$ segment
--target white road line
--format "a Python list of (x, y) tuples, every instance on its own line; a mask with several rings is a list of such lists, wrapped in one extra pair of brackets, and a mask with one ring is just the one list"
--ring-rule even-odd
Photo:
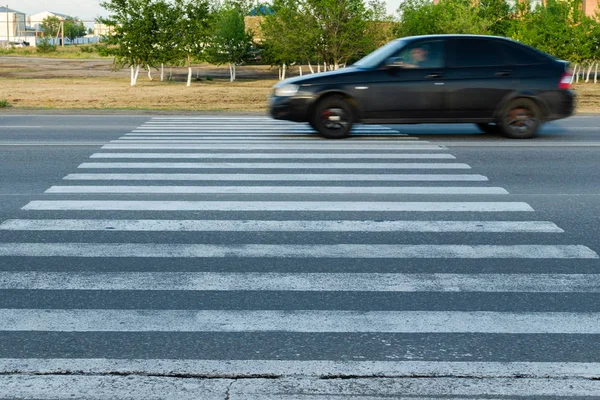
[(205, 201), (143, 201), (91, 200), (87, 201), (65, 200), (50, 201), (40, 200), (31, 202), (21, 209), (26, 210), (65, 210), (110, 211), (238, 211), (272, 211), (339, 212), (529, 212), (534, 211), (527, 203), (521, 202), (370, 202), (348, 201)]
[[(372, 377), (376, 376), (397, 377), (426, 376), (481, 377), (558, 378), (558, 382), (564, 387), (564, 378), (597, 378), (600, 370), (600, 363), (556, 362), (484, 362), (476, 361), (462, 362), (440, 361), (351, 361), (253, 360), (206, 360), (184, 359), (114, 359), (100, 358), (96, 359), (82, 358), (75, 359), (57, 358), (0, 358), (0, 373), (39, 374), (54, 374), (75, 371), (90, 375), (113, 373), (120, 373), (125, 375), (139, 373), (157, 375), (198, 375), (210, 377), (230, 376), (247, 377), (259, 374), (278, 376), (309, 376), (313, 377), (342, 376)], [(429, 385), (433, 382), (426, 379), (425, 384)], [(519, 381), (513, 379), (510, 383), (515, 384)]]
[(280, 332), (335, 333), (493, 333), (516, 334), (600, 334), (600, 313), (536, 312), (475, 312), (381, 311), (342, 311), (298, 310), (294, 311), (262, 310), (107, 310), (87, 309), (83, 310), (27, 309), (0, 309), (0, 331), (89, 332)]
[(166, 232), (170, 231), (191, 232), (371, 232), (469, 232), (492, 233), (512, 232), (535, 233), (563, 233), (564, 231), (553, 223), (544, 221), (428, 221), (422, 220), (390, 221), (310, 220), (297, 221), (253, 220), (154, 220), (150, 219), (142, 220), (52, 219), (48, 220), (40, 219), (15, 219), (0, 223), (0, 230), (29, 231), (147, 231)]
[(164, 173), (97, 173), (68, 174), (63, 180), (114, 180), (137, 181), (333, 181), (337, 182), (372, 181), (406, 181), (439, 182), (443, 181), (454, 182), (462, 181), (477, 182), (488, 181), (487, 177), (475, 174), (194, 174), (176, 173), (172, 174)]
[[(293, 136), (279, 135), (274, 137), (246, 136), (239, 136), (221, 137), (185, 134), (176, 134), (178, 135), (152, 136), (124, 136), (116, 140), (112, 140), (113, 143), (133, 142), (148, 143), (167, 143), (219, 141), (236, 142), (250, 141), (259, 143), (300, 142), (327, 142), (327, 139), (322, 138), (310, 135), (300, 136)], [(349, 142), (374, 143), (381, 142), (388, 142), (400, 140), (404, 143), (430, 143), (429, 141), (419, 140), (415, 137), (403, 136), (398, 138), (387, 136), (379, 136), (375, 137), (365, 136), (360, 136), (346, 140)]]
[(399, 259), (408, 258), (431, 259), (488, 259), (495, 258), (518, 259), (598, 259), (599, 255), (585, 246), (577, 245), (370, 245), (366, 244), (310, 245), (266, 245), (252, 244), (230, 245), (177, 244), (90, 243), (0, 243), (0, 257), (52, 257), (119, 258), (129, 257), (150, 258), (282, 258), (365, 259)]
[[(490, 399), (489, 393), (494, 393), (494, 398), (526, 399), (557, 398), (572, 398), (591, 399), (590, 394), (598, 393), (599, 385), (596, 381), (565, 377), (527, 379), (523, 377), (498, 379), (484, 378), (440, 378), (440, 376), (455, 376), (451, 373), (436, 375), (434, 379), (391, 376), (387, 378), (358, 378), (352, 375), (343, 380), (337, 379), (315, 379), (309, 376), (296, 376), (278, 379), (260, 378), (262, 371), (257, 369), (255, 374), (246, 376), (253, 379), (231, 379), (240, 378), (231, 374), (216, 375), (211, 371), (210, 375), (220, 379), (205, 379), (202, 374), (191, 373), (183, 380), (169, 371), (147, 375), (141, 369), (125, 376), (105, 375), (72, 375), (60, 370), (59, 375), (38, 375), (36, 370), (31, 374), (9, 374), (0, 376), (0, 396), (7, 398), (20, 398), (46, 400), (76, 398), (80, 399), (109, 400), (115, 399), (144, 400), (152, 399), (171, 400), (223, 399), (237, 400), (320, 400), (337, 398), (371, 400), (398, 398), (400, 392), (405, 399), (464, 399), (477, 400)], [(151, 365), (156, 360), (147, 360), (144, 365)], [(94, 395), (82, 397), (82, 393)]]
[(51, 193), (110, 194), (132, 193), (139, 194), (383, 194), (431, 194), (468, 195), (505, 195), (509, 194), (505, 189), (497, 187), (375, 187), (341, 186), (328, 187), (302, 186), (53, 186), (44, 192)]
[(0, 129), (33, 129), (42, 128), (42, 126), (6, 126), (0, 125)]
[(261, 163), (248, 163), (232, 162), (224, 163), (208, 162), (202, 163), (170, 162), (106, 162), (102, 163), (98, 162), (88, 162), (77, 166), (81, 169), (383, 169), (387, 170), (398, 169), (472, 169), (469, 165), (461, 163), (400, 163), (396, 162), (384, 163), (303, 163), (283, 163), (279, 162)]
[(169, 143), (159, 144), (140, 143), (124, 144), (105, 144), (101, 149), (133, 149), (146, 150), (150, 149), (171, 150), (216, 150), (220, 149), (239, 150), (336, 150), (425, 150), (429, 151), (434, 150), (447, 150), (445, 146), (422, 144), (415, 145), (405, 144), (384, 144), (380, 143), (376, 145), (364, 144), (357, 141), (353, 145), (342, 144), (338, 142), (333, 143), (329, 142), (317, 143), (289, 143), (271, 144), (249, 143), (245, 144), (229, 143), (220, 142), (216, 144), (207, 143), (199, 144), (173, 144)]
[(89, 158), (100, 159), (126, 159), (130, 158), (135, 159), (457, 159), (452, 154), (439, 153), (375, 153), (371, 154), (365, 153), (95, 153)]
[(303, 291), (326, 292), (346, 291), (357, 292), (436, 292), (539, 293), (600, 293), (600, 275), (576, 274), (422, 274), (366, 273), (252, 273), (136, 272), (97, 273), (57, 272), (0, 272), (0, 290), (73, 290), (130, 291)]
[[(125, 137), (120, 139), (112, 140), (109, 143), (118, 144), (177, 144), (184, 143), (217, 144), (221, 143), (234, 144), (244, 143), (259, 144), (288, 144), (292, 145), (305, 144), (332, 144), (330, 140), (318, 138), (287, 138), (283, 137), (277, 138), (250, 138), (246, 137), (242, 138), (216, 138), (210, 137), (188, 138), (133, 138)], [(357, 144), (375, 144), (388, 143), (393, 142), (387, 138), (366, 138), (362, 137), (346, 141), (348, 143)], [(399, 143), (411, 145), (417, 145), (422, 143), (427, 144), (431, 142), (424, 140), (407, 140), (409, 137), (403, 137), (396, 140), (394, 138), (394, 143)]]

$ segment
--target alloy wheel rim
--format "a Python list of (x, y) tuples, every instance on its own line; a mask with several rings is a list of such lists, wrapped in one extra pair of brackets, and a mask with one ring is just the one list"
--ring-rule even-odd
[(534, 127), (536, 123), (536, 119), (534, 113), (528, 108), (522, 106), (518, 106), (510, 110), (507, 115), (507, 125), (514, 131), (521, 133), (525, 133), (530, 131)]
[(341, 108), (327, 108), (320, 113), (320, 118), (324, 126), (328, 129), (335, 130), (339, 130), (344, 129), (349, 125), (348, 117), (345, 111)]

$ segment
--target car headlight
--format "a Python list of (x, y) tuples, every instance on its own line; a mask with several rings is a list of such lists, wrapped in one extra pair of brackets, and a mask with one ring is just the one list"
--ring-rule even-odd
[(287, 84), (275, 89), (275, 94), (276, 96), (287, 97), (296, 95), (298, 93), (300, 86), (292, 84)]

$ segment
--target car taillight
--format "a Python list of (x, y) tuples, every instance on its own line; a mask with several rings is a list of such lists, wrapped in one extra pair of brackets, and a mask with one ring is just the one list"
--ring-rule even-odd
[(569, 71), (562, 74), (559, 84), (559, 89), (570, 89), (573, 78), (573, 74), (572, 71)]

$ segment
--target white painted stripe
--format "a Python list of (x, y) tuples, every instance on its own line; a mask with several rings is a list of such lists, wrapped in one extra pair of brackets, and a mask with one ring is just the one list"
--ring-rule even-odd
[(0, 230), (30, 231), (155, 231), (162, 232), (173, 231), (182, 232), (186, 231), (194, 232), (349, 232), (470, 232), (491, 233), (512, 232), (535, 233), (560, 233), (565, 232), (553, 223), (544, 221), (427, 221), (423, 220), (393, 221), (310, 220), (294, 221), (254, 220), (156, 220), (148, 219), (144, 220), (52, 219), (48, 220), (40, 219), (15, 219), (0, 223)]
[[(212, 129), (219, 130), (223, 129), (228, 130), (268, 130), (274, 130), (283, 129), (291, 131), (305, 130), (315, 132), (309, 125), (299, 124), (301, 125), (278, 125), (258, 123), (242, 123), (230, 125), (225, 125), (221, 123), (210, 122), (199, 124), (194, 124), (187, 122), (173, 122), (171, 123), (148, 123), (136, 128), (140, 130), (149, 129), (167, 129), (171, 130), (180, 129)], [(386, 127), (376, 126), (353, 126), (352, 131), (362, 132), (366, 131), (373, 132), (394, 132), (394, 129)]]
[(0, 256), (27, 257), (51, 257), (118, 258), (129, 257), (152, 258), (255, 258), (287, 258), (394, 259), (410, 258), (429, 259), (487, 259), (496, 258), (519, 259), (598, 259), (599, 255), (585, 246), (575, 245), (366, 245), (343, 244), (335, 245), (267, 245), (251, 244), (229, 245), (179, 244), (159, 244), (155, 243), (145, 244), (121, 243), (0, 243)]
[[(268, 138), (257, 136), (235, 136), (221, 137), (197, 135), (183, 134), (169, 135), (167, 134), (163, 136), (124, 136), (116, 140), (110, 141), (115, 143), (126, 142), (144, 142), (155, 143), (159, 142), (174, 143), (185, 141), (189, 142), (194, 141), (225, 141), (234, 143), (240, 141), (251, 141), (259, 143), (263, 142), (267, 143), (282, 142), (325, 142), (328, 140), (317, 136), (308, 135), (302, 136), (292, 136), (280, 135)], [(389, 142), (401, 139), (403, 143), (429, 143), (428, 141), (420, 140), (414, 137), (403, 136), (399, 138), (395, 138), (388, 136), (379, 136), (374, 137), (368, 136), (359, 136), (346, 141), (351, 142), (358, 141), (364, 143)]]
[[(462, 362), (440, 361), (350, 361), (254, 360), (206, 360), (184, 359), (109, 359), (105, 358), (91, 359), (82, 358), (74, 359), (48, 358), (0, 358), (0, 373), (39, 374), (54, 374), (72, 371), (90, 375), (113, 373), (118, 373), (126, 375), (138, 373), (157, 375), (199, 375), (209, 377), (220, 377), (224, 376), (247, 377), (259, 374), (275, 376), (306, 376), (317, 377), (340, 376), (372, 377), (376, 376), (399, 377), (423, 376), (438, 377), (442, 376), (465, 377), (482, 377), (559, 378), (558, 382), (564, 387), (564, 377), (583, 378), (597, 378), (600, 370), (600, 363), (556, 362), (486, 362), (476, 361)], [(432, 385), (432, 380), (424, 380), (427, 385)], [(512, 379), (510, 383), (515, 384), (520, 381)]]
[(105, 144), (101, 149), (136, 149), (145, 150), (149, 149), (192, 150), (216, 150), (220, 149), (239, 150), (340, 150), (425, 150), (429, 151), (434, 150), (447, 150), (444, 146), (425, 144), (414, 145), (381, 143), (374, 145), (357, 142), (353, 144), (344, 144), (337, 142), (325, 141), (321, 143), (288, 143), (278, 143), (269, 144), (253, 143), (241, 144), (220, 142), (216, 144), (207, 143), (199, 144), (174, 144), (170, 143), (156, 144), (147, 143), (115, 144)]
[[(0, 396), (13, 399), (20, 398), (47, 400), (81, 398), (83, 393), (93, 394), (93, 400), (110, 400), (114, 399), (145, 400), (151, 399), (172, 400), (220, 399), (235, 400), (320, 400), (336, 398), (370, 400), (397, 398), (400, 392), (404, 399), (436, 400), (444, 398), (478, 400), (490, 399), (489, 393), (494, 393), (494, 398), (526, 399), (565, 398), (591, 399), (590, 394), (598, 393), (599, 385), (596, 381), (567, 377), (526, 379), (521, 377), (494, 379), (468, 378), (443, 378), (427, 379), (411, 377), (401, 378), (394, 376), (387, 378), (358, 378), (354, 375), (344, 379), (318, 379), (308, 376), (273, 379), (267, 374), (268, 378), (256, 378), (263, 375), (259, 369), (250, 379), (233, 379), (231, 374), (220, 375), (210, 374), (220, 379), (207, 379), (196, 373), (184, 379), (170, 372), (148, 375), (141, 369), (125, 376), (114, 376), (108, 371), (103, 375), (38, 375), (36, 371), (31, 374), (9, 374), (0, 376)], [(145, 362), (150, 365), (153, 359)], [(454, 376), (450, 373), (441, 376)]]
[(80, 174), (69, 174), (63, 179), (68, 180), (128, 180), (133, 181), (140, 180), (144, 181), (148, 180), (163, 181), (335, 181), (337, 182), (346, 181), (425, 181), (432, 182), (449, 181), (453, 182), (458, 181), (468, 181), (475, 182), (488, 181), (487, 177), (475, 174), (195, 174), (175, 173), (171, 174), (165, 173), (146, 173), (138, 174), (134, 173), (104, 174), (82, 173)]
[(527, 203), (519, 202), (370, 202), (348, 201), (206, 201), (121, 201), (95, 200), (85, 201), (65, 200), (49, 201), (41, 200), (31, 202), (21, 209), (26, 210), (78, 210), (149, 211), (294, 211), (317, 212), (321, 211), (336, 212), (525, 212), (535, 211)]
[(0, 129), (29, 129), (38, 128), (42, 128), (42, 126), (14, 126), (0, 125)]
[[(267, 139), (278, 138), (283, 139), (294, 138), (307, 139), (305, 138), (320, 139), (320, 137), (315, 134), (294, 133), (278, 134), (264, 134), (254, 133), (250, 134), (218, 133), (175, 133), (166, 132), (162, 133), (128, 133), (121, 137), (122, 139), (129, 138), (164, 138), (177, 137), (179, 136), (188, 138), (193, 137), (220, 139), (234, 138), (239, 139), (247, 138), (260, 139), (258, 138)], [(347, 141), (371, 139), (373, 140), (384, 139), (392, 140), (396, 138), (396, 135), (393, 138), (389, 135), (372, 133), (374, 134), (360, 134), (354, 135), (345, 140)], [(397, 134), (398, 137), (402, 140), (419, 140), (419, 137), (410, 137), (406, 134)]]
[(433, 194), (465, 195), (505, 195), (509, 194), (505, 189), (498, 187), (405, 187), (371, 187), (349, 186), (318, 187), (312, 186), (85, 186), (53, 186), (44, 192), (57, 194), (66, 193), (95, 194), (120, 194), (124, 193), (147, 194), (305, 194), (309, 195), (316, 194)]
[(202, 163), (170, 162), (106, 162), (102, 163), (98, 162), (83, 163), (77, 168), (84, 169), (384, 169), (388, 170), (393, 169), (471, 169), (469, 165), (461, 163), (400, 163), (396, 162), (382, 163), (312, 163), (285, 163), (281, 162), (259, 163), (246, 163), (234, 162), (224, 163), (208, 162)]
[(478, 311), (474, 312), (384, 311), (344, 311), (298, 310), (294, 311), (260, 310), (100, 310), (93, 309), (77, 310), (31, 309), (0, 309), (0, 331), (89, 332), (270, 332), (345, 333), (492, 333), (515, 334), (600, 334), (600, 313), (534, 312), (515, 313)]
[(126, 159), (130, 158), (137, 159), (235, 159), (456, 159), (453, 155), (442, 153), (375, 153), (371, 154), (367, 153), (95, 153), (89, 158), (102, 159)]
[[(317, 137), (299, 138), (296, 137), (290, 138), (281, 137), (277, 138), (254, 138), (250, 137), (236, 138), (237, 137), (227, 138), (201, 137), (195, 138), (178, 137), (168, 138), (136, 138), (124, 137), (119, 139), (109, 141), (112, 143), (133, 144), (131, 143), (150, 144), (163, 143), (167, 144), (188, 143), (201, 143), (212, 144), (221, 143), (236, 144), (241, 143), (264, 144), (294, 144), (294, 145), (306, 143), (310, 144), (329, 143), (331, 144), (331, 140), (323, 139)], [(389, 143), (393, 141), (388, 138), (370, 138), (361, 137), (344, 142), (355, 144), (368, 144)], [(421, 140), (407, 140), (409, 137), (401, 137), (398, 143), (413, 145), (424, 143), (430, 143), (429, 141)]]
[(252, 273), (138, 272), (92, 273), (80, 272), (0, 272), (0, 290), (73, 290), (132, 291), (292, 291), (335, 292), (339, 291), (362, 292), (438, 292), (537, 293), (600, 293), (600, 275), (576, 274), (422, 274), (366, 273)]
[[(80, 399), (109, 400), (115, 399), (142, 400), (158, 399), (163, 400), (194, 400), (198, 399), (215, 400), (219, 399), (240, 400), (234, 399), (230, 396), (231, 386), (235, 380), (219, 379), (189, 379), (141, 376), (132, 375), (128, 376), (95, 376), (63, 375), (45, 376), (8, 374), (0, 377), (0, 397), (4, 399), (35, 399), (39, 400)], [(254, 400), (256, 396), (252, 395), (244, 400)], [(257, 394), (263, 400), (267, 400), (264, 394)]]

